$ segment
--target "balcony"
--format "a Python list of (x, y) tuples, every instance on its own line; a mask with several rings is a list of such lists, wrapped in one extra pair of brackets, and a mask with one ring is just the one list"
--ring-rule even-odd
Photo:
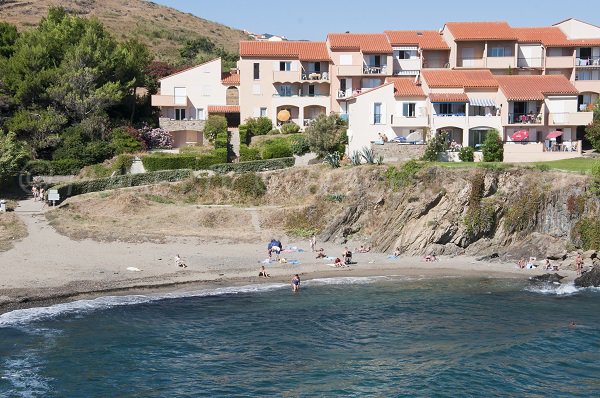
[(485, 59), (483, 58), (461, 58), (457, 59), (457, 65), (458, 67), (471, 68), (485, 68)]
[(458, 113), (444, 114), (439, 114), (433, 115), (433, 125), (435, 129), (450, 127), (455, 127), (461, 129), (467, 129), (467, 118), (465, 113)]
[(508, 125), (543, 125), (543, 118), (541, 113), (508, 113)]
[(587, 125), (591, 123), (593, 119), (593, 112), (565, 112), (561, 113), (550, 113), (548, 117), (548, 124), (551, 126), (580, 126)]
[(417, 71), (421, 69), (421, 60), (417, 58), (413, 59), (402, 59), (396, 60), (398, 63), (398, 69), (393, 72), (396, 74), (402, 74), (403, 71)]
[(362, 76), (363, 74), (363, 69), (362, 65), (341, 65), (337, 66), (337, 75), (340, 76)]
[[(301, 107), (315, 105), (324, 107), (329, 108), (330, 103), (330, 99), (329, 95), (311, 95), (307, 94), (297, 95), (285, 95), (273, 94), (273, 105), (277, 107), (278, 106), (291, 105)], [(302, 126), (302, 123), (298, 124)]]
[(575, 65), (579, 67), (580, 66), (600, 66), (600, 57), (596, 56), (596, 57), (576, 58), (576, 60)]
[(273, 81), (276, 82), (300, 82), (301, 80), (301, 73), (298, 71), (273, 71)]
[(543, 58), (541, 57), (519, 57), (517, 60), (517, 67), (520, 68), (542, 68), (543, 62)]
[(512, 67), (510, 68), (515, 68), (515, 60), (514, 56), (492, 57), (487, 56), (486, 61), (486, 67), (492, 69), (502, 69)]
[(182, 106), (186, 106), (188, 103), (188, 97), (183, 98), (179, 98), (178, 104), (175, 100), (175, 96), (171, 95), (151, 95), (151, 105), (154, 106), (167, 107)]
[(328, 82), (330, 77), (328, 72), (317, 72), (303, 71), (302, 75), (301, 76), (302, 81), (323, 81)]
[(177, 120), (164, 117), (159, 117), (159, 126), (164, 129), (168, 131), (181, 131), (185, 130), (198, 131), (203, 131), (205, 122), (205, 120), (186, 120), (188, 119), (181, 120)]
[(479, 127), (490, 127), (496, 129), (500, 131), (502, 130), (501, 116), (491, 115), (487, 116), (469, 116), (469, 124), (470, 128)]
[(429, 125), (427, 116), (412, 117), (408, 117), (400, 115), (393, 115), (392, 122), (392, 127), (405, 127), (409, 128), (422, 127), (426, 127)]
[(573, 56), (547, 56), (545, 63), (547, 68), (561, 68), (565, 69), (569, 68), (573, 68), (574, 64), (574, 60)]
[(368, 75), (387, 75), (387, 65), (363, 65), (363, 74)]

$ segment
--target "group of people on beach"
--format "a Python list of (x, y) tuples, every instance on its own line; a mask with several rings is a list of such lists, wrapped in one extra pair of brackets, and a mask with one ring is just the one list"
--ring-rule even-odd
[(39, 188), (37, 184), (33, 184), (31, 188), (31, 191), (33, 196), (33, 200), (36, 201), (40, 201), (45, 203), (47, 200), (47, 192), (44, 187), (44, 186), (40, 185)]
[[(531, 257), (527, 260), (523, 257), (521, 257), (517, 264), (520, 269), (534, 269), (538, 267), (535, 263), (537, 257)], [(577, 275), (581, 275), (583, 268), (583, 258), (581, 254), (582, 253), (578, 253), (575, 259), (575, 264)], [(549, 271), (559, 271), (559, 266), (556, 264), (551, 262), (550, 258), (546, 258), (543, 265), (543, 269)]]

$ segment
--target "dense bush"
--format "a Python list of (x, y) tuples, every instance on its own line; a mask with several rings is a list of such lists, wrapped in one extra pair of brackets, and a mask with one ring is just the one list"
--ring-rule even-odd
[(294, 134), (299, 133), (300, 129), (300, 126), (292, 122), (290, 123), (286, 123), (281, 126), (280, 129), (281, 134)]
[(301, 156), (309, 152), (310, 150), (308, 143), (304, 135), (300, 134), (299, 135), (293, 136), (291, 139), (290, 147), (294, 155)]
[(241, 144), (240, 146), (239, 161), (242, 162), (250, 161), (259, 160), (261, 159), (260, 152), (257, 148), (251, 148), (244, 144)]
[(503, 143), (497, 130), (490, 130), (487, 134), (485, 139), (481, 147), (484, 162), (503, 162)]
[(246, 120), (246, 125), (249, 133), (253, 136), (262, 135), (266, 135), (271, 131), (273, 127), (271, 119), (267, 117), (260, 117), (256, 118), (250, 118)]
[(170, 170), (183, 169), (195, 169), (196, 165), (196, 157), (194, 156), (177, 155), (160, 153), (161, 154), (155, 154), (142, 157), (142, 162), (146, 171)]
[(204, 136), (212, 143), (217, 139), (218, 135), (223, 134), (227, 134), (227, 121), (225, 117), (220, 115), (210, 115), (205, 123), (204, 130)]
[(25, 143), (17, 140), (15, 133), (11, 132), (5, 135), (0, 130), (0, 184), (18, 175), (24, 166), (30, 158), (29, 151)]
[(311, 151), (322, 157), (329, 153), (338, 152), (344, 153), (344, 145), (347, 141), (346, 131), (347, 129), (347, 123), (334, 114), (328, 115), (321, 114), (314, 120), (306, 130), (306, 139)]
[(226, 130), (225, 132), (221, 132), (217, 135), (215, 140), (214, 141), (214, 146), (216, 149), (221, 148), (226, 148), (226, 150), (229, 146), (230, 139), (229, 132)]
[(296, 158), (290, 157), (288, 158), (283, 158), (264, 160), (251, 161), (247, 162), (217, 164), (210, 167), (210, 169), (216, 172), (221, 173), (236, 172), (240, 173), (247, 172), (256, 172), (287, 168), (293, 166)]
[(130, 153), (138, 152), (146, 149), (146, 144), (140, 131), (131, 127), (120, 127), (112, 130), (111, 135), (111, 146), (115, 154)]
[(438, 153), (446, 151), (448, 147), (448, 133), (445, 131), (441, 131), (429, 140), (423, 156), (422, 160), (434, 162), (438, 160)]
[(240, 195), (251, 198), (258, 198), (262, 196), (266, 193), (267, 189), (265, 184), (261, 177), (260, 177), (253, 172), (245, 172), (234, 179), (233, 184), (233, 190), (238, 192)]
[(173, 138), (170, 133), (166, 130), (162, 128), (151, 128), (146, 126), (141, 129), (141, 136), (144, 141), (147, 148), (150, 149), (171, 149), (173, 145)]
[(121, 176), (79, 181), (69, 183), (56, 186), (62, 200), (74, 196), (86, 193), (126, 187), (153, 184), (166, 181), (171, 182), (183, 180), (192, 176), (192, 170), (171, 170), (154, 172), (139, 174), (129, 174)]
[(458, 156), (461, 161), (466, 162), (473, 162), (474, 160), (474, 148), (473, 148), (469, 146), (465, 146), (460, 149)]
[(414, 160), (410, 160), (405, 163), (398, 169), (392, 166), (388, 167), (388, 168), (384, 174), (384, 176), (392, 190), (396, 190), (400, 188), (403, 188), (411, 184), (415, 181), (417, 173), (423, 168), (423, 165)]
[(97, 140), (91, 140), (85, 135), (82, 126), (76, 126), (65, 129), (61, 137), (62, 141), (58, 148), (53, 152), (53, 160), (74, 159), (80, 161), (81, 165), (86, 165), (100, 163), (112, 157), (115, 149), (105, 141)]
[(80, 161), (73, 159), (62, 159), (60, 160), (51, 161), (45, 160), (37, 160), (29, 161), (26, 166), (26, 171), (27, 171), (34, 176), (44, 176), (67, 175), (77, 175), (82, 166)]
[(211, 154), (201, 155), (196, 158), (196, 162), (195, 169), (200, 170), (209, 169), (213, 165), (227, 162), (227, 154), (228, 152), (226, 148), (215, 149)]
[(252, 135), (250, 133), (247, 125), (245, 124), (240, 124), (238, 128), (239, 129), (240, 143), (243, 144), (248, 145), (250, 144)]
[(263, 159), (271, 159), (278, 158), (291, 157), (293, 154), (291, 147), (287, 140), (283, 139), (276, 139), (263, 145), (262, 148), (261, 155)]

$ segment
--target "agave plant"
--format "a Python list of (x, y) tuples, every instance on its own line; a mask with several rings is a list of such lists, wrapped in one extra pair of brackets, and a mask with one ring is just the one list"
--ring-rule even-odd
[(355, 151), (351, 154), (350, 158), (352, 165), (354, 165), (356, 166), (361, 164), (362, 162), (362, 157), (360, 153), (361, 152)]
[(362, 148), (362, 152), (361, 154), (362, 158), (367, 162), (365, 163), (374, 164), (375, 162), (375, 156), (374, 151), (370, 148), (365, 146), (365, 147)]
[(336, 151), (337, 152), (329, 153), (327, 154), (324, 159), (324, 163), (328, 164), (329, 165), (333, 168), (339, 168), (340, 166), (340, 153)]
[(377, 165), (382, 165), (384, 162), (384, 157), (383, 155), (379, 155), (376, 160)]

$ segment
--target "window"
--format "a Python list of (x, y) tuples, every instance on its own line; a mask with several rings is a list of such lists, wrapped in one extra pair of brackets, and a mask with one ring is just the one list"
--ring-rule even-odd
[(416, 103), (403, 103), (403, 108), (402, 115), (405, 117), (415, 117), (415, 115)]
[(452, 114), (452, 104), (450, 103), (440, 103), (439, 106), (440, 112), (438, 113), (445, 114)]
[(382, 84), (382, 80), (381, 79), (371, 78), (364, 78), (366, 79), (362, 79), (362, 88), (374, 88)]
[(267, 108), (265, 107), (261, 107), (259, 112), (259, 116), (262, 117), (267, 117)]
[(175, 111), (175, 119), (178, 120), (184, 120), (186, 117), (186, 110), (183, 108), (176, 108)]
[(282, 85), (280, 86), (279, 87), (279, 95), (288, 97), (292, 95), (292, 89), (291, 85)]
[(260, 78), (260, 64), (258, 63), (254, 63), (253, 66), (253, 75), (254, 80), (259, 80)]
[[(281, 61), (279, 64), (279, 70), (282, 71), (291, 71), (291, 61)], [(256, 77), (255, 78), (256, 80)]]
[(380, 103), (374, 103), (373, 112), (373, 123), (376, 124), (381, 124), (382, 114), (382, 104)]
[(308, 88), (308, 95), (312, 97), (313, 95), (314, 97), (316, 93), (315, 89), (315, 85), (309, 85)]
[(198, 108), (197, 111), (197, 119), (200, 120), (205, 120), (204, 111), (204, 109), (202, 108)]
[(486, 136), (487, 135), (489, 130), (470, 130), (469, 133), (469, 146), (474, 147), (481, 146), (485, 140)]
[(404, 59), (416, 59), (417, 57), (417, 50), (397, 50), (396, 54), (396, 58), (401, 60)]
[(313, 72), (320, 72), (321, 70), (321, 63), (319, 62), (315, 62), (313, 68)]
[(488, 51), (488, 56), (491, 57), (508, 57), (512, 55), (509, 47), (491, 47)]
[(587, 70), (585, 71), (577, 70), (576, 73), (575, 80), (592, 80), (592, 71)]

